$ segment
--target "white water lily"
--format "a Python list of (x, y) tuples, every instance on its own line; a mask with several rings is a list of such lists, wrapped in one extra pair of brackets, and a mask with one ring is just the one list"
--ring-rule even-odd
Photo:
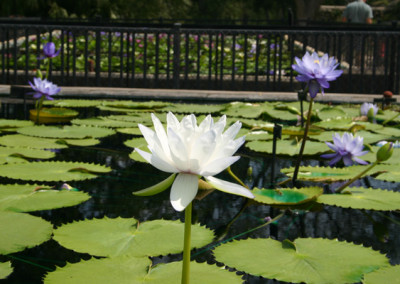
[(239, 156), (232, 156), (245, 141), (245, 137), (235, 138), (241, 127), (241, 122), (236, 122), (223, 133), (226, 123), (226, 116), (222, 116), (219, 121), (215, 123), (210, 114), (198, 125), (194, 114), (186, 116), (180, 122), (170, 111), (167, 115), (167, 132), (158, 118), (152, 113), (152, 118), (155, 132), (142, 124), (138, 125), (148, 145), (147, 146), (151, 153), (146, 152), (139, 149), (135, 149), (145, 160), (161, 171), (173, 173), (169, 178), (154, 186), (134, 193), (136, 195), (153, 195), (166, 189), (172, 184), (170, 196), (171, 203), (175, 210), (182, 211), (192, 202), (198, 192), (198, 180), (202, 177), (215, 188), (222, 191), (251, 198), (255, 198), (250, 190), (242, 186), (213, 177), (227, 168), (239, 159)]

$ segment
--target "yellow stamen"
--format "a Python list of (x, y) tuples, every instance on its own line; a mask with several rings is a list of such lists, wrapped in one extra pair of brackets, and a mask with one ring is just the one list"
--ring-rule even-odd
[(319, 64), (320, 63), (319, 60), (314, 60), (314, 63), (318, 63)]

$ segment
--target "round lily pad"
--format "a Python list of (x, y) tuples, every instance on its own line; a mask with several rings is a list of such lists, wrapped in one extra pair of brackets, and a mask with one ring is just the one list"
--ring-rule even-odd
[[(155, 256), (181, 252), (183, 248), (184, 224), (179, 221), (156, 220), (144, 222), (139, 224), (134, 218), (116, 218), (114, 219), (104, 218), (102, 219), (95, 219), (76, 222), (64, 225), (56, 229), (54, 233), (54, 239), (63, 246), (78, 252), (88, 253), (93, 255), (113, 257), (121, 255), (148, 256)], [(214, 235), (212, 231), (199, 225), (192, 225), (192, 234), (191, 247), (202, 247), (212, 242)]]
[(29, 136), (41, 137), (52, 138), (68, 138), (73, 139), (94, 138), (98, 138), (105, 137), (111, 135), (115, 133), (113, 130), (104, 128), (84, 126), (66, 126), (62, 127), (48, 126), (34, 126), (30, 127), (20, 128), (17, 133), (23, 134)]
[(19, 134), (15, 134), (13, 135), (8, 135), (0, 136), (0, 145), (15, 147), (24, 147), (38, 149), (59, 149), (66, 148), (69, 146), (57, 142), (57, 139), (28, 136)]
[(0, 176), (16, 179), (38, 181), (63, 181), (82, 180), (96, 178), (99, 173), (106, 173), (112, 170), (105, 166), (86, 163), (74, 162), (48, 161), (50, 162), (38, 162), (24, 163), (0, 165)]
[(75, 125), (86, 126), (96, 127), (101, 128), (120, 128), (137, 127), (137, 123), (133, 122), (123, 121), (114, 120), (101, 117), (96, 117), (98, 118), (77, 119), (72, 120), (71, 123)]
[(48, 151), (37, 149), (33, 149), (21, 147), (1, 147), (0, 145), (0, 162), (1, 164), (6, 163), (10, 163), (11, 162), (6, 159), (13, 158), (17, 157), (16, 158), (20, 157), (24, 158), (41, 159), (49, 159), (54, 157), (55, 153)]
[[(72, 264), (68, 264), (64, 267), (55, 269), (56, 271), (48, 273), (44, 280), (44, 284), (50, 284), (54, 283), (61, 284), (70, 284), (79, 282), (104, 284), (113, 283), (125, 284), (138, 283), (155, 283), (171, 284), (180, 283), (181, 278), (182, 262), (176, 262), (161, 264), (148, 268), (151, 264), (149, 259), (144, 257), (121, 256), (112, 258), (100, 259), (92, 259)], [(192, 262), (190, 266), (190, 283), (195, 284), (226, 284), (243, 283), (241, 277), (232, 272), (214, 265), (210, 265), (203, 263)]]
[(99, 100), (89, 100), (71, 99), (65, 99), (61, 100), (44, 101), (44, 105), (50, 105), (58, 107), (71, 107), (78, 108), (91, 107), (95, 107), (103, 103), (103, 101)]
[(53, 228), (52, 224), (38, 217), (35, 217), (28, 214), (3, 211), (0, 211), (0, 229), (1, 233), (0, 244), (0, 254), (8, 254), (21, 251), (26, 248), (30, 248), (38, 245), (50, 239)]
[(42, 210), (46, 210), (77, 205), (89, 199), (90, 197), (87, 193), (78, 191), (60, 190), (54, 190), (45, 186), (33, 185), (20, 185), (16, 184), (12, 185), (0, 185), (0, 210), (4, 210), (20, 212), (28, 212)]
[(262, 189), (254, 188), (252, 191), (255, 197), (255, 201), (265, 204), (272, 205), (293, 205), (300, 204), (311, 201), (311, 200), (315, 199), (323, 193), (323, 189), (319, 187), (306, 187), (308, 188), (292, 189), (285, 188), (279, 189)]
[(0, 265), (0, 279), (4, 279), (8, 277), (13, 271), (13, 268), (11, 266), (11, 262), (7, 261), (9, 262), (1, 262)]
[(319, 238), (300, 238), (292, 242), (286, 240), (282, 242), (271, 239), (250, 239), (238, 241), (234, 241), (217, 247), (214, 251), (216, 260), (236, 269), (254, 275), (272, 279), (294, 283), (316, 283), (320, 284), (329, 283), (353, 283), (360, 282), (364, 274), (389, 265), (388, 259), (377, 251), (362, 246), (336, 240), (332, 240)]
[(362, 282), (364, 284), (380, 284), (393, 283), (397, 283), (395, 281), (400, 279), (400, 265), (394, 265), (396, 266), (385, 267), (374, 271), (370, 273), (365, 274), (364, 278)]
[[(297, 142), (296, 140), (278, 140), (276, 147), (276, 154), (281, 155), (298, 156), (300, 150), (301, 142)], [(273, 141), (251, 141), (247, 143), (246, 142), (245, 147), (253, 151), (265, 153), (272, 154), (273, 146)], [(324, 153), (330, 150), (325, 143), (311, 141), (307, 141), (303, 154), (304, 155), (315, 155)]]
[(0, 129), (7, 128), (16, 128), (23, 127), (32, 126), (35, 124), (31, 121), (25, 120), (4, 119), (0, 119)]

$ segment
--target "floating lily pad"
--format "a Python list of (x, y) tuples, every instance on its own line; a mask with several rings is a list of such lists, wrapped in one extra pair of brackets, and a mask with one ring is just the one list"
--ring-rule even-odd
[(140, 102), (134, 101), (121, 100), (117, 101), (105, 101), (103, 102), (103, 106), (111, 107), (115, 108), (136, 109), (138, 110), (143, 109), (147, 110), (150, 109), (159, 109), (172, 105), (171, 103), (159, 101), (154, 101)]
[(262, 107), (263, 112), (263, 116), (267, 115), (269, 117), (275, 119), (287, 121), (297, 121), (298, 117), (298, 114), (292, 112), (287, 109), (279, 109), (278, 107), (268, 104), (263, 104)]
[(74, 139), (95, 138), (99, 138), (109, 136), (115, 133), (113, 130), (104, 128), (97, 127), (81, 126), (66, 126), (62, 127), (48, 126), (33, 126), (31, 127), (19, 128), (18, 133), (29, 136), (51, 138), (67, 138)]
[(0, 279), (4, 279), (8, 277), (13, 271), (13, 268), (11, 266), (11, 262), (7, 261), (9, 262), (1, 262), (0, 265)]
[(50, 239), (53, 228), (52, 224), (38, 217), (35, 217), (28, 214), (2, 211), (0, 213), (0, 229), (1, 233), (0, 244), (0, 254), (8, 254), (21, 251), (26, 248), (30, 248), (38, 245)]
[[(93, 255), (113, 257), (121, 255), (148, 256), (155, 256), (181, 252), (182, 248), (184, 232), (184, 224), (179, 221), (155, 220), (138, 224), (136, 220), (132, 218), (116, 218), (114, 219), (104, 218), (76, 222), (64, 225), (56, 229), (54, 233), (54, 239), (63, 246), (78, 252), (88, 253)], [(191, 247), (201, 247), (210, 243), (213, 239), (214, 235), (212, 231), (204, 227), (197, 225), (192, 225), (192, 234)]]
[[(299, 168), (298, 179), (302, 180), (306, 180), (319, 182), (328, 181), (337, 181), (350, 179), (365, 170), (366, 166), (356, 165), (358, 166), (353, 166), (344, 168), (326, 167), (320, 167), (302, 166)], [(294, 166), (289, 168), (285, 168), (280, 171), (288, 176), (292, 176), (294, 170)], [(371, 175), (371, 172), (367, 173)]]
[(16, 179), (38, 181), (63, 181), (82, 180), (96, 178), (99, 173), (106, 173), (112, 170), (110, 168), (100, 165), (78, 162), (66, 162), (58, 161), (52, 162), (37, 162), (13, 164), (0, 165), (0, 176)]
[(343, 109), (342, 107), (338, 106), (333, 106), (335, 107), (329, 106), (327, 107), (325, 107), (317, 111), (317, 114), (320, 120), (333, 119), (340, 119), (349, 116)]
[[(383, 172), (375, 177), (375, 178), (381, 180), (393, 182), (400, 182), (400, 164), (396, 163), (397, 164), (390, 164), (384, 165), (386, 164), (381, 164), (372, 169), (376, 172)], [(400, 150), (400, 149), (396, 149), (396, 150)]]
[(228, 103), (226, 110), (224, 110), (224, 114), (228, 116), (240, 117), (249, 118), (258, 118), (264, 111), (260, 104), (251, 103), (233, 102), (229, 104)]
[(164, 110), (173, 112), (174, 114), (176, 113), (191, 114), (191, 113), (196, 114), (211, 114), (211, 113), (215, 115), (220, 112), (226, 108), (225, 105), (219, 104), (215, 105), (203, 104), (185, 104), (175, 103), (163, 109)]
[(269, 140), (273, 139), (273, 135), (268, 132), (269, 131), (253, 131), (246, 134), (246, 141), (263, 140)]
[(103, 101), (99, 100), (89, 100), (71, 99), (65, 99), (61, 100), (44, 101), (44, 105), (50, 105), (58, 107), (69, 107), (80, 108), (91, 107), (95, 107), (103, 103)]
[(325, 194), (318, 197), (317, 202), (322, 203), (327, 205), (331, 205), (340, 207), (357, 209), (376, 210), (386, 211), (395, 210), (400, 210), (400, 193), (386, 190), (368, 188), (358, 187), (349, 187), (351, 188), (346, 188), (344, 192), (339, 194)]
[(319, 187), (306, 187), (308, 188), (292, 189), (287, 188), (277, 189), (261, 189), (255, 188), (251, 191), (255, 196), (255, 201), (265, 204), (272, 205), (291, 205), (300, 204), (311, 201), (311, 200), (315, 199), (323, 193), (323, 189)]
[(329, 119), (322, 121), (314, 123), (313, 125), (316, 126), (326, 129), (333, 130), (340, 130), (345, 131), (349, 129), (355, 124), (352, 119), (353, 118), (347, 117), (346, 118), (334, 119)]
[(143, 283), (144, 278), (147, 274), (148, 269), (151, 264), (150, 258), (142, 257), (123, 256), (113, 258), (97, 259), (93, 258), (89, 260), (71, 264), (69, 263), (63, 267), (59, 267), (53, 272), (48, 273), (45, 277), (44, 282), (46, 284), (76, 284), (74, 283), (102, 284), (119, 283), (117, 284)]
[[(279, 155), (285, 155), (294, 156), (298, 155), (300, 150), (301, 142), (297, 142), (296, 140), (279, 140), (276, 147), (276, 153)], [(273, 145), (273, 141), (250, 141), (244, 145), (251, 150), (257, 152), (272, 154)], [(315, 155), (324, 153), (330, 150), (325, 143), (311, 141), (307, 141), (303, 154), (304, 155)]]
[[(140, 138), (135, 138), (125, 141), (124, 144), (129, 147), (136, 148), (138, 148), (142, 150), (147, 151), (147, 144), (146, 140), (142, 137)], [(148, 163), (145, 159), (134, 150), (129, 156), (131, 159), (137, 161), (137, 162)]]
[(117, 131), (119, 133), (125, 134), (138, 136), (142, 136), (142, 134), (139, 128), (137, 127), (135, 128), (118, 128)]
[(216, 260), (236, 269), (254, 275), (277, 280), (295, 283), (316, 283), (320, 284), (329, 283), (353, 283), (360, 282), (364, 274), (389, 265), (388, 259), (377, 251), (355, 244), (319, 238), (314, 239), (308, 238), (300, 238), (292, 242), (286, 240), (282, 242), (271, 239), (251, 239), (236, 241), (221, 245), (214, 250)]
[(384, 140), (395, 140), (399, 138), (400, 136), (400, 130), (399, 128), (389, 127), (385, 127), (375, 131), (378, 133), (384, 135), (388, 138)]
[(98, 118), (77, 119), (72, 120), (71, 123), (75, 125), (86, 126), (96, 127), (101, 128), (120, 128), (137, 127), (137, 122), (119, 121), (100, 117), (96, 117)]
[[(49, 159), (54, 157), (55, 153), (48, 151), (36, 149), (32, 149), (21, 147), (1, 147), (0, 145), (0, 164), (9, 163), (11, 163), (13, 158), (18, 158), (23, 157), (21, 158), (43, 159)], [(21, 161), (21, 159), (18, 159), (13, 162), (16, 162)]]
[(71, 146), (78, 146), (83, 147), (92, 146), (100, 144), (101, 141), (97, 139), (92, 138), (88, 138), (86, 139), (58, 139), (57, 142), (60, 143), (64, 143)]
[(3, 119), (0, 119), (0, 129), (7, 128), (15, 128), (32, 126), (35, 124), (32, 121), (24, 120)]
[(87, 193), (75, 191), (61, 190), (54, 190), (44, 186), (32, 185), (21, 185), (16, 184), (12, 185), (0, 185), (0, 210), (4, 210), (20, 212), (28, 212), (42, 210), (46, 210), (77, 205), (89, 199), (90, 197)]
[(395, 283), (399, 283), (396, 281), (400, 279), (400, 265), (394, 265), (396, 266), (385, 267), (366, 274), (365, 274), (364, 278), (362, 282), (364, 284), (380, 284)]
[(60, 144), (57, 139), (45, 138), (28, 136), (19, 134), (15, 134), (13, 135), (8, 135), (0, 136), (0, 145), (8, 146), (13, 147), (24, 147), (38, 149), (58, 149), (67, 148), (68, 146), (64, 144)]
[[(156, 283), (171, 284), (180, 283), (181, 278), (182, 262), (175, 262), (164, 264), (159, 264), (149, 269), (150, 261), (148, 258), (142, 258), (122, 256), (123, 257), (114, 257), (110, 259), (93, 259), (73, 264), (68, 264), (64, 267), (60, 268), (53, 272), (48, 273), (44, 280), (44, 284), (50, 284), (54, 283), (61, 284), (70, 284), (79, 282), (104, 284), (113, 283), (125, 284), (136, 283)], [(224, 284), (243, 283), (243, 280), (233, 272), (226, 271), (226, 269), (204, 263), (200, 263), (192, 262), (190, 266), (190, 283), (195, 284)]]

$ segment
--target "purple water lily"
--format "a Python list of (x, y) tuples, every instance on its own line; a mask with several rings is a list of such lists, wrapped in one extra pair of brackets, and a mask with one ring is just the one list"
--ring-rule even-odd
[(321, 155), (322, 158), (327, 158), (332, 160), (329, 161), (329, 165), (332, 166), (334, 165), (342, 159), (345, 166), (350, 166), (356, 163), (364, 165), (368, 164), (367, 162), (358, 158), (360, 156), (365, 155), (369, 151), (363, 151), (363, 137), (358, 136), (354, 137), (351, 133), (344, 133), (342, 137), (337, 132), (333, 136), (333, 140), (334, 144), (329, 142), (325, 142), (335, 153)]
[(371, 114), (372, 114), (374, 118), (379, 109), (377, 105), (376, 104), (368, 103), (363, 103), (360, 108), (360, 114), (363, 116), (368, 116), (370, 109), (372, 109)]
[(49, 42), (44, 45), (43, 50), (44, 56), (37, 59), (53, 58), (59, 55), (61, 48), (56, 51), (55, 44), (53, 42)]
[(43, 97), (48, 100), (54, 100), (51, 96), (60, 92), (61, 88), (46, 79), (42, 80), (41, 78), (34, 77), (36, 78), (33, 79), (34, 83), (33, 85), (29, 80), (29, 83), (32, 88), (34, 92), (32, 92), (34, 98), (39, 99)]
[(324, 89), (330, 86), (328, 82), (335, 80), (344, 72), (341, 70), (335, 70), (339, 65), (334, 57), (329, 57), (328, 54), (325, 54), (320, 58), (316, 52), (311, 53), (310, 55), (307, 51), (301, 60), (299, 58), (295, 57), (296, 64), (292, 65), (293, 70), (297, 71), (300, 75), (296, 76), (297, 81), (306, 82), (308, 87), (311, 98), (315, 98), (319, 90), (324, 95)]

